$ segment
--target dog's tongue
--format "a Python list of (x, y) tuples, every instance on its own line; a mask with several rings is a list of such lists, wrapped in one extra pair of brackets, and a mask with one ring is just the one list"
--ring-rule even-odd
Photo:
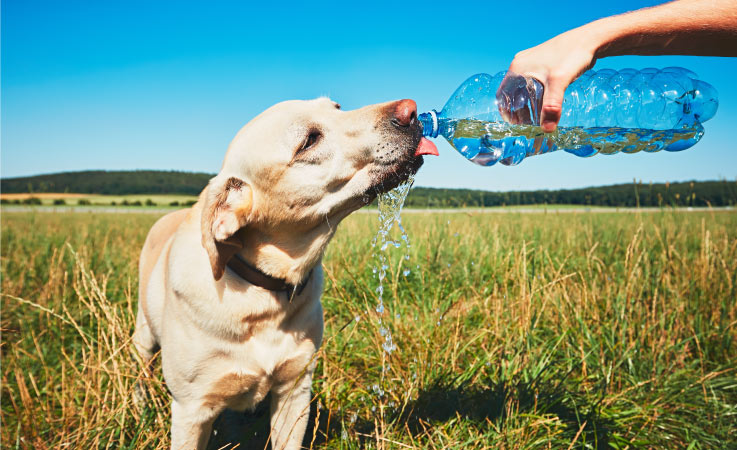
[(423, 137), (420, 141), (417, 148), (414, 156), (427, 155), (432, 155), (439, 156), (438, 151), (434, 143)]

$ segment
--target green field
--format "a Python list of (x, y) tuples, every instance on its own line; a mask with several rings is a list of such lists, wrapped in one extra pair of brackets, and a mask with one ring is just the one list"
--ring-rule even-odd
[(4, 194), (2, 197), (4, 204), (15, 205), (13, 204), (28, 205), (28, 199), (36, 199), (35, 202), (41, 205), (53, 206), (146, 206), (169, 207), (174, 201), (177, 206), (192, 203), (197, 200), (197, 196), (170, 194), (142, 194), (116, 195), (48, 193), (42, 193), (40, 194)]
[[(737, 449), (737, 212), (680, 212), (665, 211), (647, 214), (603, 213), (474, 215), (462, 214), (407, 214), (403, 221), (412, 242), (409, 276), (403, 277), (402, 254), (392, 254), (384, 315), (398, 348), (388, 359), (381, 349), (370, 241), (377, 227), (375, 215), (352, 215), (342, 224), (324, 259), (327, 286), (323, 297), (326, 330), (313, 387), (315, 396), (306, 447), (338, 449), (483, 449)], [(143, 371), (129, 344), (137, 303), (137, 255), (155, 214), (2, 213), (2, 448), (163, 448), (168, 448), (169, 400), (161, 375), (149, 385), (150, 403), (142, 412), (133, 407), (131, 392)], [(257, 444), (238, 448), (264, 448), (269, 424), (264, 407), (251, 416), (234, 418), (246, 424), (244, 434)], [(212, 441), (211, 448), (229, 448), (220, 433)]]

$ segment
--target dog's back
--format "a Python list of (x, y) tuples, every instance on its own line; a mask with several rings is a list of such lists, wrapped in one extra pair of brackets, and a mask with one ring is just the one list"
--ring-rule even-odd
[[(133, 340), (136, 347), (144, 362), (148, 366), (159, 346), (157, 339), (156, 316), (161, 314), (152, 314), (152, 305), (154, 310), (161, 310), (164, 304), (150, 305), (147, 300), (149, 295), (149, 282), (156, 265), (174, 234), (187, 217), (190, 209), (185, 209), (169, 213), (158, 220), (149, 231), (142, 250), (139, 262), (139, 303), (136, 324), (136, 330)], [(163, 298), (158, 300), (162, 302)]]
[(146, 309), (146, 293), (151, 273), (154, 267), (167, 243), (180, 225), (185, 219), (190, 210), (188, 209), (182, 209), (167, 214), (158, 220), (152, 227), (148, 234), (141, 252), (139, 263), (139, 307)]

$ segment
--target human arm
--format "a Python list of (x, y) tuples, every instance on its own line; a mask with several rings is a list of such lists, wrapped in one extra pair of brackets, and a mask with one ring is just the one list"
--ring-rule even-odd
[(540, 123), (544, 132), (554, 132), (561, 115), (564, 92), (568, 85), (582, 73), (592, 67), (598, 59), (609, 56), (628, 55), (660, 55), (671, 54), (713, 56), (737, 56), (737, 0), (678, 0), (672, 2), (619, 15), (603, 18), (561, 34), (537, 46), (517, 53), (508, 71), (538, 79), (544, 86)]

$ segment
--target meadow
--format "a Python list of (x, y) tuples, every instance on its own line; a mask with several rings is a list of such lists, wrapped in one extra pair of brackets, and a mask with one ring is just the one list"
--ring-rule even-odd
[(61, 207), (66, 206), (150, 206), (165, 207), (192, 204), (197, 200), (197, 196), (191, 195), (163, 194), (139, 194), (115, 195), (65, 193), (6, 193), (0, 195), (0, 199), (4, 204), (57, 206)]
[[(389, 326), (398, 349), (389, 356), (381, 349), (371, 242), (378, 225), (375, 214), (352, 215), (340, 227), (324, 258), (326, 284), (323, 299), (326, 329), (313, 386), (314, 401), (304, 447), (335, 449), (737, 449), (737, 212), (682, 212), (666, 210), (648, 213), (509, 213), (504, 215), (463, 213), (406, 214), (403, 221), (413, 245), (409, 262), (399, 252), (392, 254), (384, 298), (388, 310), (381, 319)], [(155, 214), (2, 213), (2, 448), (168, 449), (169, 398), (159, 370), (147, 383), (149, 405), (139, 410), (132, 402), (133, 385), (145, 375), (130, 343), (137, 302), (137, 256)], [(226, 423), (239, 422), (245, 431), (237, 438), (251, 441), (236, 448), (268, 448), (268, 416), (264, 406), (251, 414), (222, 417), (210, 448), (231, 448)]]

